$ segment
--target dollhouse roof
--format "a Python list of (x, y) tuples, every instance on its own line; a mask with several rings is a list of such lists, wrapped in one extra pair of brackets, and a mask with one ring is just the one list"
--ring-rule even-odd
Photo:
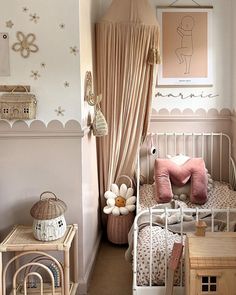
[(215, 233), (208, 233), (203, 237), (195, 236), (193, 235), (189, 237), (189, 260), (191, 269), (199, 269), (208, 267), (209, 268), (236, 268), (236, 232), (217, 232)]
[(20, 104), (25, 103), (30, 103), (34, 102), (34, 103), (36, 102), (36, 98), (32, 96), (26, 96), (18, 95), (20, 96), (15, 95), (17, 96), (12, 96), (12, 98), (9, 94), (9, 96), (3, 95), (4, 96), (0, 97), (0, 103), (9, 103), (13, 104), (18, 103)]

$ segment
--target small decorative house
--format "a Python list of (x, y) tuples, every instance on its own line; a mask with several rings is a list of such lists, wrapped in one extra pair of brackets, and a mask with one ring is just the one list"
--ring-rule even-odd
[(196, 230), (195, 235), (200, 236), (205, 236), (207, 226), (205, 222), (201, 220), (200, 220), (196, 222)]
[[(66, 222), (64, 216), (64, 212), (66, 211), (67, 207), (65, 203), (62, 200), (58, 199), (54, 193), (47, 191), (40, 194), (40, 200), (32, 206), (30, 213), (34, 219), (33, 226), (33, 230), (34, 236), (37, 240), (46, 241), (50, 241), (55, 240), (61, 238), (65, 234), (66, 228)], [(43, 195), (48, 194), (54, 195), (53, 197), (42, 199)]]
[(36, 115), (36, 107), (37, 103), (35, 95), (27, 92), (28, 93), (22, 93), (10, 92), (12, 93), (7, 93), (2, 95), (0, 98), (0, 118), (3, 119), (11, 120), (16, 119), (35, 119)]
[(194, 234), (187, 234), (185, 245), (185, 295), (224, 294), (235, 294), (236, 263), (236, 232), (217, 232), (213, 233), (207, 232), (205, 236), (198, 236)]

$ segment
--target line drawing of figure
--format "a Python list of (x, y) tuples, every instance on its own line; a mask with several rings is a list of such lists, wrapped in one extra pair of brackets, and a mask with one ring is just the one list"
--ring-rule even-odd
[(189, 74), (191, 69), (191, 63), (192, 55), (194, 54), (193, 41), (193, 37), (192, 32), (195, 24), (194, 19), (192, 16), (187, 15), (182, 18), (180, 24), (177, 28), (177, 33), (180, 35), (181, 39), (181, 47), (177, 48), (175, 51), (178, 61), (180, 64), (185, 63), (185, 70), (184, 74)]

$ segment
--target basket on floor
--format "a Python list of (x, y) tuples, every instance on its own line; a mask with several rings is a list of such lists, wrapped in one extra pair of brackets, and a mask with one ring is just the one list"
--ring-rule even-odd
[(128, 242), (128, 234), (134, 220), (134, 212), (131, 212), (127, 215), (122, 215), (116, 216), (112, 214), (108, 214), (107, 229), (107, 237), (109, 241), (115, 244), (127, 244)]
[[(107, 226), (107, 237), (109, 241), (115, 244), (127, 244), (128, 242), (128, 234), (134, 220), (134, 212), (130, 212), (126, 215), (116, 215), (110, 214), (108, 215)], [(118, 178), (118, 183), (121, 178), (124, 178), (129, 181), (129, 185), (132, 189), (133, 185), (132, 181), (129, 176), (123, 175)]]

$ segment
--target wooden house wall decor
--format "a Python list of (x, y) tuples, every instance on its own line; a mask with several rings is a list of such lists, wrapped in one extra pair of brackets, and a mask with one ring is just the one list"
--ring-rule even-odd
[(236, 264), (236, 232), (217, 232), (213, 233), (207, 232), (205, 236), (197, 236), (194, 234), (188, 234), (186, 240), (185, 247), (185, 295), (203, 295), (210, 294), (214, 295), (225, 294), (235, 294)]
[(36, 110), (37, 102), (36, 98), (34, 94), (28, 92), (24, 92), (18, 93), (19, 92), (14, 92), (14, 88), (11, 93), (7, 93), (3, 94), (0, 98), (0, 118), (9, 120), (20, 119), (24, 120), (31, 119), (35, 119), (36, 115)]

